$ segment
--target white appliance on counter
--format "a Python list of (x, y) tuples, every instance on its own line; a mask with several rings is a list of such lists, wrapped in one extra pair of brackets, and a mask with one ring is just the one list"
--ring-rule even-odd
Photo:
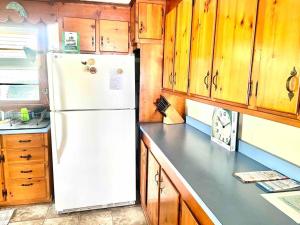
[(55, 205), (56, 211), (60, 213), (115, 206), (134, 204), (136, 199), (136, 171), (135, 140), (136, 136), (135, 103), (135, 79), (134, 56), (124, 55), (105, 55), (48, 53), (47, 57), (48, 69), (52, 147), (54, 179)]

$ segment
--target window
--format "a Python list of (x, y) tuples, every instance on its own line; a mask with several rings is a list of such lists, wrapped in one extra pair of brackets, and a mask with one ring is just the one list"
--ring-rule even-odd
[(1, 25), (0, 28), (0, 101), (40, 101), (39, 78), (39, 67), (36, 58), (36, 53), (38, 49), (38, 28), (28, 27), (24, 25), (18, 26)]

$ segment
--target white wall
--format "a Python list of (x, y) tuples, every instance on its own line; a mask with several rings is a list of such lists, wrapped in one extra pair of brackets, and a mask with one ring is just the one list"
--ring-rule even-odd
[[(300, 166), (300, 128), (298, 128), (275, 122), (251, 116), (247, 115), (241, 115), (240, 118), (240, 139), (246, 142), (262, 149), (270, 153), (293, 163)], [(211, 120), (214, 107), (201, 103), (189, 100), (186, 100), (186, 115), (194, 118), (206, 124), (211, 125)]]

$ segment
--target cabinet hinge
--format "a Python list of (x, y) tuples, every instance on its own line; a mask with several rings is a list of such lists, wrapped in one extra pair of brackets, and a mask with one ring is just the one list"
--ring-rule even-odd
[(5, 189), (2, 190), (2, 195), (3, 199), (6, 199), (7, 195), (7, 190)]
[(1, 154), (0, 157), (0, 163), (5, 161), (5, 158), (3, 154)]

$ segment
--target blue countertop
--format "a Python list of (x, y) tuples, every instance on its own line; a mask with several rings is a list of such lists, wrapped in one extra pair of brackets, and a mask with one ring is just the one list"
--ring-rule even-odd
[(50, 128), (50, 123), (48, 126), (44, 128), (30, 129), (23, 129), (7, 130), (0, 130), (0, 135), (15, 134), (19, 134), (32, 133), (30, 134), (39, 133), (46, 133), (48, 132)]
[(264, 199), (260, 194), (265, 193), (254, 184), (244, 184), (232, 176), (233, 172), (240, 172), (262, 170), (268, 170), (268, 168), (262, 165), (242, 154), (237, 152), (229, 152), (211, 141), (209, 136), (186, 124), (174, 125), (167, 125), (160, 123), (142, 123), (140, 127), (142, 131), (150, 140), (155, 151), (160, 151), (182, 181), (188, 188), (195, 199), (211, 219), (214, 224), (231, 225), (296, 225), (296, 223), (279, 210)]

